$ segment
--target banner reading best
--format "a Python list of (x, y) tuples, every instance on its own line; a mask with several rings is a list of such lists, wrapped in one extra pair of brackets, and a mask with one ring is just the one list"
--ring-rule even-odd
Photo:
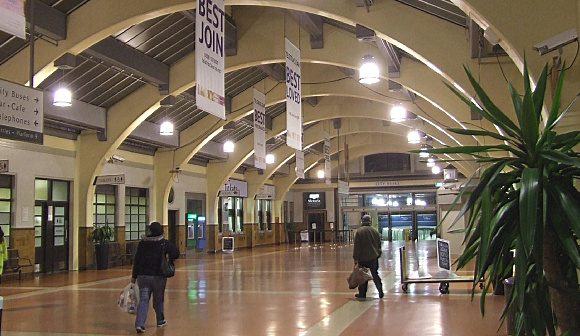
[(293, 45), (288, 39), (285, 39), (286, 59), (286, 90), (287, 126), (287, 145), (298, 150), (302, 150), (302, 126), (301, 103), (301, 68), (300, 50)]
[(266, 119), (265, 114), (265, 95), (254, 88), (254, 134), (254, 164), (255, 168), (260, 169), (266, 169), (266, 165), (265, 158), (266, 155), (265, 136)]
[(331, 164), (330, 143), (330, 136), (328, 132), (324, 132), (324, 141), (325, 167), (325, 182), (327, 185), (331, 184)]
[(224, 64), (224, 22), (225, 18), (224, 5), (224, 0), (198, 0), (197, 4), (196, 25), (196, 45), (195, 54), (196, 88), (196, 103), (198, 107), (207, 112), (225, 120)]

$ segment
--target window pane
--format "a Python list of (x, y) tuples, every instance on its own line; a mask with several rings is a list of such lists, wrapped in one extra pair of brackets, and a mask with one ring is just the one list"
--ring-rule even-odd
[(106, 195), (102, 194), (97, 194), (96, 197), (96, 203), (100, 203), (102, 204), (106, 202)]
[(107, 205), (106, 208), (106, 213), (109, 214), (115, 214), (115, 205)]
[(42, 238), (38, 237), (36, 238), (35, 239), (35, 247), (39, 247), (43, 246), (41, 244)]
[(0, 225), (10, 225), (10, 213), (0, 213)]
[(108, 194), (107, 196), (106, 194), (106, 203), (111, 204), (115, 204), (116, 200), (115, 199), (115, 195)]
[(35, 182), (35, 199), (38, 200), (48, 200), (48, 180), (36, 179)]
[(9, 188), (0, 188), (0, 199), (10, 199), (11, 197), (11, 189)]
[(0, 212), (10, 212), (10, 201), (0, 201)]
[(53, 181), (52, 184), (52, 200), (55, 201), (68, 201), (68, 182), (64, 181)]
[(139, 222), (141, 223), (145, 223), (147, 222), (146, 217), (146, 215), (139, 215)]
[(54, 212), (55, 210), (55, 215), (60, 216), (64, 216), (65, 214), (65, 207), (55, 207), (54, 210), (55, 208)]
[(139, 200), (139, 205), (147, 205), (147, 198), (145, 197), (140, 197)]
[(115, 215), (113, 214), (111, 215), (107, 215), (107, 219), (108, 223), (110, 226), (114, 226), (115, 222)]

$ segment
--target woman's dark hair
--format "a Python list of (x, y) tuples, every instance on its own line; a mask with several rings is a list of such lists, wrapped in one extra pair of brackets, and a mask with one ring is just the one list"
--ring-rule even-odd
[(0, 225), (0, 243), (4, 243), (4, 238), (5, 234)]
[(163, 235), (163, 229), (162, 225), (158, 222), (152, 222), (149, 226), (150, 232), (150, 236), (159, 236)]

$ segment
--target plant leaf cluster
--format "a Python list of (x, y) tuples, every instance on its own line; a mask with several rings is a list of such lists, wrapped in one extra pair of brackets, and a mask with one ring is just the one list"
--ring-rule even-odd
[(107, 224), (103, 225), (104, 226), (94, 228), (93, 232), (92, 233), (92, 240), (94, 243), (103, 244), (109, 243), (113, 238), (114, 233), (112, 228)]
[[(458, 268), (462, 268), (475, 258), (475, 281), (472, 294), (479, 279), (485, 280), (481, 301), (481, 312), (485, 313), (485, 296), (492, 284), (507, 278), (515, 267), (515, 285), (512, 291), (509, 305), (504, 311), (504, 319), (510, 305), (516, 307), (516, 335), (555, 335), (558, 322), (553, 311), (549, 288), (555, 286), (576, 298), (580, 297), (576, 270), (580, 269), (580, 257), (578, 239), (580, 235), (580, 194), (573, 184), (580, 174), (580, 159), (574, 149), (580, 142), (580, 131), (575, 131), (559, 134), (553, 129), (571, 107), (576, 98), (560, 112), (560, 102), (565, 73), (565, 64), (554, 92), (552, 105), (546, 120), (542, 121), (542, 111), (548, 78), (548, 65), (544, 67), (536, 88), (532, 90), (526, 61), (524, 64), (524, 90), (521, 96), (510, 82), (509, 89), (517, 121), (513, 121), (495, 105), (468, 69), (464, 68), (481, 104), (475, 104), (451, 86), (447, 85), (455, 94), (480, 115), (497, 126), (503, 134), (485, 130), (449, 129), (455, 133), (473, 136), (485, 136), (498, 140), (500, 144), (480, 146), (449, 147), (427, 150), (434, 154), (471, 154), (481, 166), (469, 179), (470, 183), (476, 173), (481, 172), (479, 183), (473, 190), (463, 189), (455, 200), (466, 199), (454, 223), (466, 215), (465, 229), (457, 230), (465, 235), (463, 253), (457, 261)], [(545, 230), (554, 230), (557, 238), (556, 244), (566, 262), (567, 271), (562, 282), (556, 285), (547, 281), (544, 253), (545, 235)], [(505, 258), (515, 249), (515, 258)]]

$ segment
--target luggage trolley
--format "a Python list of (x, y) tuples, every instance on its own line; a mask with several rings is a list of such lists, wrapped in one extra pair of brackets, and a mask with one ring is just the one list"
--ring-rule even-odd
[[(443, 271), (431, 277), (409, 278), (409, 275), (407, 271), (407, 258), (405, 248), (404, 246), (399, 248), (400, 256), (401, 285), (402, 290), (407, 293), (408, 289), (408, 285), (412, 283), (439, 283), (439, 290), (441, 294), (449, 294), (449, 287), (450, 283), (455, 282), (474, 282), (474, 276), (459, 276), (451, 272)], [(480, 287), (482, 285), (480, 282)]]

